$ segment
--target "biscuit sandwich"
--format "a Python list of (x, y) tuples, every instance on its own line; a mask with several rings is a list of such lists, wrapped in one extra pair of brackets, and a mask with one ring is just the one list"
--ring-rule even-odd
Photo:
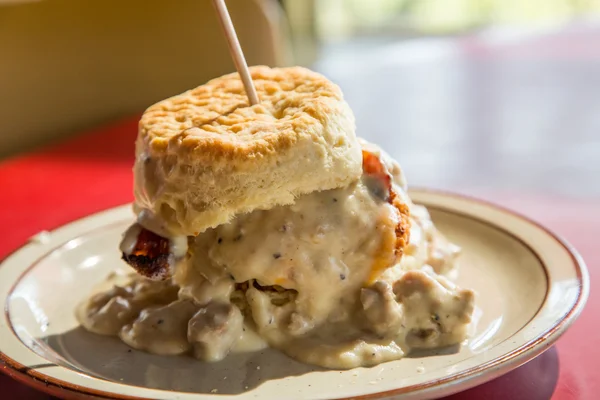
[(438, 347), (459, 343), (465, 338), (473, 309), (474, 292), (459, 288), (444, 276), (454, 270), (459, 250), (434, 228), (426, 209), (413, 204), (406, 192), (406, 183), (399, 165), (377, 146), (356, 137), (353, 113), (344, 99), (340, 88), (319, 74), (304, 68), (271, 68), (259, 66), (249, 69), (261, 103), (249, 106), (239, 74), (225, 75), (187, 92), (155, 104), (144, 113), (139, 124), (134, 171), (135, 223), (125, 232), (120, 248), (123, 259), (137, 272), (128, 283), (90, 297), (77, 312), (81, 323), (92, 332), (120, 336), (129, 346), (159, 354), (191, 354), (204, 361), (216, 361), (248, 345), (273, 347), (300, 361), (332, 368), (353, 368), (400, 358), (413, 349)]

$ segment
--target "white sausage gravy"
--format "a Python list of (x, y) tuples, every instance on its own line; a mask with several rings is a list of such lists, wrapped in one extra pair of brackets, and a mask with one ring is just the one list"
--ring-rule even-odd
[[(329, 368), (343, 369), (373, 365), (400, 358), (414, 349), (442, 347), (461, 343), (466, 337), (474, 306), (474, 292), (456, 286), (446, 276), (455, 270), (459, 249), (436, 230), (426, 209), (411, 202), (406, 193), (406, 186), (399, 166), (378, 148), (365, 142), (364, 149), (377, 156), (391, 180), (395, 194), (410, 210), (410, 239), (403, 249), (400, 260), (389, 265), (401, 216), (368, 174), (345, 188), (316, 192), (298, 197), (294, 204), (240, 215), (230, 222), (188, 238), (170, 238), (171, 248), (186, 249), (167, 281), (153, 281), (133, 273), (128, 281), (91, 296), (78, 307), (77, 318), (86, 329), (97, 334), (118, 336), (131, 347), (157, 354), (172, 355), (188, 353), (203, 361), (219, 361), (233, 351), (248, 351), (268, 346), (281, 350), (296, 360)], [(122, 249), (132, 252), (139, 229), (132, 227), (124, 237)]]

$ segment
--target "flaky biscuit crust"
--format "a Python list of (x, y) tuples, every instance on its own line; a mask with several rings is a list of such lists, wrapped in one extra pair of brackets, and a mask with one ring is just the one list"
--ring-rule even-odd
[(361, 176), (361, 149), (355, 135), (354, 117), (339, 88), (321, 75), (304, 68), (272, 68), (261, 66), (251, 68), (251, 74), (261, 103), (250, 107), (237, 72), (212, 80), (201, 86), (153, 105), (143, 115), (140, 121), (136, 151), (137, 157), (134, 169), (135, 189), (135, 209), (141, 216), (141, 223), (151, 229), (160, 224), (160, 229), (172, 234), (194, 235), (207, 229), (227, 222), (236, 214), (292, 203), (295, 197), (315, 191), (343, 187)]

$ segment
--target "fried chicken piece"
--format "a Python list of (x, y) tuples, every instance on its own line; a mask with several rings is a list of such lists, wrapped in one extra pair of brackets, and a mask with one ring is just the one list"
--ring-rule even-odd
[(170, 278), (172, 271), (171, 265), (173, 257), (170, 251), (170, 242), (169, 240), (150, 231), (142, 227), (137, 236), (135, 245), (131, 253), (122, 252), (122, 259), (128, 263), (132, 267), (140, 274), (148, 278), (155, 280), (164, 280)]
[[(400, 198), (397, 194), (392, 183), (392, 177), (378, 156), (363, 149), (363, 175), (369, 181), (368, 185), (374, 195), (389, 203), (396, 209), (398, 222), (395, 228), (395, 236), (384, 242), (372, 267), (371, 281), (387, 268), (393, 266), (398, 262), (409, 239), (409, 210), (407, 205), (401, 202)], [(132, 230), (127, 232), (126, 235), (138, 235), (131, 251), (123, 251), (122, 258), (140, 274), (154, 280), (164, 280), (169, 278), (173, 271), (174, 258), (170, 246), (170, 240), (154, 233), (138, 225), (134, 225)]]
[(374, 185), (368, 185), (375, 194), (396, 208), (398, 215), (398, 223), (395, 230), (396, 237), (394, 254), (395, 258), (394, 264), (398, 262), (402, 256), (405, 247), (409, 241), (410, 228), (409, 211), (408, 205), (402, 202), (394, 189), (392, 182), (392, 177), (378, 156), (366, 150), (363, 150), (363, 173), (376, 182)]

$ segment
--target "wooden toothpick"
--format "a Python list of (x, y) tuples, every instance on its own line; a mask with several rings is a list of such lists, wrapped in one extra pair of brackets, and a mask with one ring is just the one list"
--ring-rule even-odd
[(230, 52), (235, 65), (244, 85), (245, 91), (249, 99), (250, 104), (253, 105), (258, 104), (259, 100), (243, 53), (226, 5), (224, 0), (213, 0), (213, 4), (216, 10), (220, 23), (222, 27), (228, 43)]

